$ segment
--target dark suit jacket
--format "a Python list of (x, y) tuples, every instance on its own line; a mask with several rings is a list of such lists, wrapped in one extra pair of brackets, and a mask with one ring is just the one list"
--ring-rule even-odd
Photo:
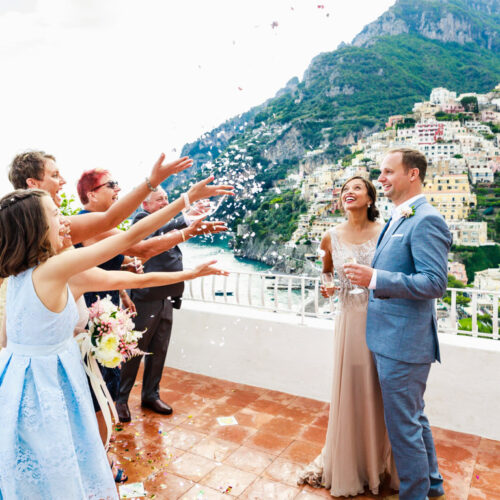
[[(131, 294), (132, 300), (150, 301), (155, 300), (162, 300), (170, 296), (173, 302), (173, 307), (180, 308), (182, 294), (184, 289), (184, 282), (174, 284), (141, 289), (132, 289)], [(183, 271), (182, 254), (180, 247), (176, 246), (171, 249), (149, 259), (144, 266), (144, 272)], [(149, 236), (148, 238), (159, 236), (173, 230), (187, 227), (184, 219), (182, 216), (169, 222)], [(150, 214), (145, 211), (141, 211), (134, 217), (133, 224)]]

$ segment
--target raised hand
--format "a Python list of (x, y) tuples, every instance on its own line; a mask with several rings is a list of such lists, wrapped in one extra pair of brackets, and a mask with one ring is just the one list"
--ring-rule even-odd
[(209, 198), (214, 196), (227, 195), (234, 196), (234, 187), (231, 185), (209, 185), (215, 178), (211, 176), (193, 185), (187, 192), (190, 202), (196, 201), (205, 198)]
[(208, 262), (201, 264), (197, 266), (193, 269), (193, 278), (211, 275), (219, 275), (228, 276), (229, 272), (212, 267), (218, 261), (214, 260)]
[(153, 187), (157, 186), (171, 175), (176, 174), (192, 166), (193, 162), (189, 157), (184, 157), (169, 163), (164, 164), (165, 155), (163, 152), (153, 167), (149, 179)]
[(132, 257), (134, 258), (129, 258), (129, 260), (125, 260), (123, 264), (121, 266), (121, 270), (127, 271), (130, 272), (137, 274), (143, 274), (144, 272), (143, 264), (141, 260), (136, 257)]
[(227, 231), (228, 229), (225, 222), (219, 221), (205, 221), (205, 218), (203, 218), (192, 222), (188, 228), (188, 230), (191, 236), (194, 236), (202, 234), (213, 234)]

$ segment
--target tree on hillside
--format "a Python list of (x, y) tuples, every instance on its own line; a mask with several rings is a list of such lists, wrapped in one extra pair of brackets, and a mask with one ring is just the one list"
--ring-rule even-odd
[(475, 247), (461, 246), (456, 246), (452, 247), (452, 251), (457, 259), (461, 261), (465, 266), (469, 283), (473, 282), (475, 273), (490, 268), (497, 268), (500, 264), (500, 245), (491, 245), (486, 246)]
[(467, 96), (463, 98), (460, 101), (463, 107), (466, 112), (478, 113), (479, 112), (479, 108), (478, 104), (477, 97), (473, 96)]

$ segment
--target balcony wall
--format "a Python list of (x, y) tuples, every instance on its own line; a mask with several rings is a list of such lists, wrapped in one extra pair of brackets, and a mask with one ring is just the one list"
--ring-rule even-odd
[[(307, 317), (302, 325), (298, 316), (229, 305), (188, 301), (184, 302), (182, 311), (175, 311), (173, 332), (166, 365), (192, 372), (325, 401), (329, 401), (332, 375), (333, 321)], [(500, 341), (441, 334), (440, 339), (443, 364), (433, 364), (426, 394), (426, 410), (432, 425), (500, 440)]]

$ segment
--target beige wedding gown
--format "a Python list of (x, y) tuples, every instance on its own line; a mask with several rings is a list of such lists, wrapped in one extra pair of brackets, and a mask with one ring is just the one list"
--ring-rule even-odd
[(354, 257), (359, 264), (371, 265), (376, 245), (377, 237), (358, 246), (340, 241), (334, 227), (330, 232), (333, 264), (341, 283), (335, 326), (332, 394), (326, 442), (321, 454), (300, 475), (299, 484), (307, 483), (316, 487), (323, 486), (331, 491), (332, 496), (353, 496), (364, 493), (366, 486), (374, 494), (378, 493), (384, 473), (391, 473), (391, 487), (397, 489), (399, 485), (384, 420), (383, 402), (375, 366), (365, 338), (368, 292), (357, 295), (349, 294), (351, 286), (342, 269), (347, 258)]

